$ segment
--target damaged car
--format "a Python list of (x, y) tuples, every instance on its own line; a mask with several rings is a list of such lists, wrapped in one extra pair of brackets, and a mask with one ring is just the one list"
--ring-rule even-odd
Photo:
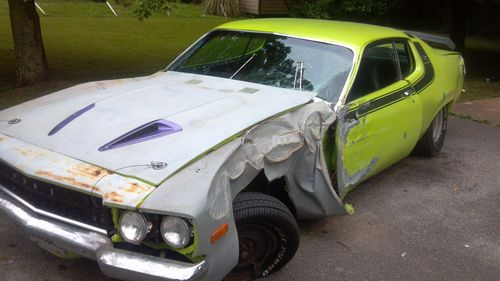
[(298, 19), (259, 19), (229, 22), (207, 33), (172, 62), (166, 69), (151, 76), (82, 84), (0, 111), (0, 124), (0, 212), (22, 227), (27, 235), (42, 248), (63, 258), (81, 257), (95, 260), (105, 275), (124, 280), (247, 280), (266, 276), (281, 269), (292, 259), (298, 248), (300, 236), (297, 220), (348, 214), (343, 199), (353, 187), (412, 153), (427, 156), (437, 155), (443, 146), (448, 111), (461, 94), (465, 70), (463, 59), (448, 38), (356, 23)]

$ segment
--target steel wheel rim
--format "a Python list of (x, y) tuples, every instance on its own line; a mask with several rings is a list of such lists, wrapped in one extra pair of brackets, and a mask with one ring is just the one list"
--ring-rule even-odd
[(256, 224), (249, 224), (238, 227), (239, 239), (239, 248), (240, 248), (238, 264), (233, 272), (233, 278), (228, 278), (235, 280), (251, 280), (248, 277), (252, 278), (256, 272), (260, 270), (263, 264), (271, 254), (275, 252), (278, 248), (279, 234), (271, 227), (266, 225)]
[(433, 122), (432, 127), (433, 125), (432, 132), (433, 140), (435, 144), (437, 144), (441, 138), (443, 125), (444, 119), (443, 112), (444, 114), (443, 110), (441, 110), (436, 117)]

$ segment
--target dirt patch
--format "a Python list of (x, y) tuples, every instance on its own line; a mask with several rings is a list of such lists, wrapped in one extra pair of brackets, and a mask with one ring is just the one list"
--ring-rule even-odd
[(456, 104), (453, 110), (453, 113), (460, 117), (491, 124), (496, 126), (500, 126), (500, 97), (496, 98), (486, 99), (481, 100), (469, 101), (461, 103)]

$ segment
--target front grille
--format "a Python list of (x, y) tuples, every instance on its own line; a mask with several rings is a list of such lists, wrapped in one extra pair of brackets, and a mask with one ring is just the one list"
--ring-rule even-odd
[(111, 209), (102, 205), (102, 199), (45, 182), (28, 178), (21, 173), (4, 163), (0, 162), (0, 183), (9, 190), (33, 206), (41, 210), (69, 219), (99, 228), (105, 230), (110, 234), (113, 229), (113, 223)]

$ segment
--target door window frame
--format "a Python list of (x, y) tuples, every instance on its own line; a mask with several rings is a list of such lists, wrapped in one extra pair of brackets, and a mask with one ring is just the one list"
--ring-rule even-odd
[[(409, 38), (399, 37), (392, 38), (385, 38), (380, 40), (374, 41), (368, 44), (364, 47), (360, 57), (360, 60), (356, 74), (348, 92), (345, 101), (346, 104), (350, 103), (357, 100), (361, 99), (374, 93), (398, 83), (413, 74), (416, 70), (416, 64), (415, 55), (409, 43)], [(351, 100), (350, 98), (352, 89), (355, 84), (357, 76), (359, 72), (363, 58), (367, 50), (372, 47), (378, 45), (390, 43), (392, 46), (396, 65), (396, 69), (398, 76), (399, 80), (392, 83), (374, 91), (367, 93), (364, 95)], [(405, 49), (408, 53), (412, 64), (411, 69), (408, 74), (403, 77), (401, 70), (401, 66), (399, 56), (394, 42), (400, 42), (405, 45)]]

